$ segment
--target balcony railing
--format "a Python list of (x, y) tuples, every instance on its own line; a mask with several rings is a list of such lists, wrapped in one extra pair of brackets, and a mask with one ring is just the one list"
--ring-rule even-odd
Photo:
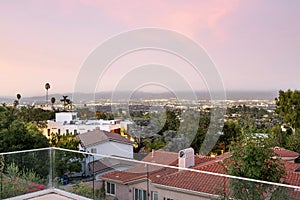
[(0, 199), (6, 199), (10, 198), (21, 199), (30, 199), (38, 196), (54, 194), (63, 196), (67, 199), (116, 199), (120, 200), (135, 199), (141, 200), (172, 199), (199, 199), (216, 199), (220, 198), (227, 199), (300, 199), (300, 187), (279, 183), (275, 183), (231, 176), (223, 174), (218, 174), (219, 170), (213, 168), (210, 170), (199, 170), (187, 168), (178, 168), (176, 165), (170, 166), (111, 156), (83, 152), (56, 148), (44, 148), (38, 149), (14, 152), (0, 153)]

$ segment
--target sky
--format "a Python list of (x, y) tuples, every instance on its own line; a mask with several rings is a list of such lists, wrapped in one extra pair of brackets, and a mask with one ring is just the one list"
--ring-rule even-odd
[[(222, 80), (225, 90), (260, 90), (299, 89), (300, 59), (300, 1), (270, 0), (261, 1), (257, 0), (212, 0), (208, 1), (200, 0), (180, 1), (182, 0), (122, 1), (110, 0), (105, 1), (95, 0), (54, 0), (50, 1), (42, 0), (1, 0), (0, 5), (0, 81), (0, 96), (14, 96), (19, 93), (26, 97), (45, 94), (44, 84), (49, 82), (51, 87), (49, 93), (60, 93), (73, 92), (78, 75), (85, 61), (94, 50), (106, 40), (121, 33), (135, 29), (150, 27), (172, 30), (186, 36), (203, 47), (215, 65)], [(98, 81), (101, 85), (100, 90), (113, 90), (115, 86), (122, 82), (127, 69), (120, 67), (124, 59), (114, 63), (104, 78)], [(149, 57), (143, 63), (142, 56), (152, 54), (156, 63), (162, 55), (156, 52), (149, 53), (145, 50), (142, 55), (137, 54), (128, 55), (135, 59), (142, 60), (138, 65), (149, 64)], [(199, 80), (190, 73), (190, 77), (186, 77), (190, 71), (185, 69), (186, 74), (184, 78), (199, 85), (199, 89), (205, 88), (205, 80)], [(128, 66), (137, 64), (127, 61)], [(172, 63), (168, 63), (169, 67), (172, 68)], [(167, 54), (164, 59), (168, 58)]]

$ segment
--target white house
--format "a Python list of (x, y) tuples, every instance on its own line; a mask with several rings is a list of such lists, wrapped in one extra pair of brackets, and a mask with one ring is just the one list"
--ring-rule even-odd
[[(80, 143), (79, 148), (80, 151), (83, 151), (89, 153), (97, 154), (105, 156), (114, 156), (128, 158), (132, 159), (133, 157), (133, 142), (117, 133), (113, 133), (106, 131), (98, 129), (95, 130), (91, 131), (90, 131), (76, 136)], [(94, 162), (98, 160), (104, 158), (101, 156), (89, 156), (86, 158), (85, 165), (85, 169), (89, 170), (85, 170), (88, 175), (91, 170), (93, 170), (88, 168), (89, 163)]]
[(47, 127), (43, 129), (43, 134), (48, 138), (50, 138), (52, 134), (68, 134), (66, 133), (73, 134), (84, 133), (95, 129), (98, 128), (101, 130), (103, 130), (111, 132), (116, 132), (120, 133), (120, 129), (122, 128), (122, 125), (120, 120), (102, 120), (104, 119), (96, 120), (98, 119), (92, 120), (79, 120), (77, 116), (77, 112), (59, 112), (61, 113), (56, 113), (55, 118), (55, 120), (48, 120), (47, 123)]

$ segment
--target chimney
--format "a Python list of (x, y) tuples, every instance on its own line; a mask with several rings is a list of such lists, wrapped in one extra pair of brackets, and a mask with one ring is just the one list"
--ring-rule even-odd
[(178, 164), (180, 168), (189, 168), (194, 166), (195, 165), (194, 154), (194, 149), (192, 148), (188, 148), (186, 149), (180, 150), (178, 154), (178, 162), (179, 162)]

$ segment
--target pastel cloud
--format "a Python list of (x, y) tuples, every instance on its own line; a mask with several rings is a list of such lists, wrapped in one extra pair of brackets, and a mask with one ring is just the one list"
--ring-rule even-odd
[[(194, 38), (203, 30), (209, 33), (212, 39), (218, 41), (223, 40), (226, 36), (226, 30), (223, 29), (221, 25), (222, 19), (232, 12), (238, 7), (239, 1), (237, 0), (222, 0), (200, 1), (192, 1), (188, 2), (184, 1), (168, 1), (154, 0), (146, 2), (137, 0), (133, 1), (123, 1), (113, 0), (109, 1), (87, 0), (80, 0), (80, 6), (95, 7), (101, 8), (101, 10), (110, 20), (113, 19), (128, 28), (132, 28), (150, 26), (172, 29), (180, 32)], [(74, 7), (74, 1), (65, 0), (63, 6), (67, 9)]]

